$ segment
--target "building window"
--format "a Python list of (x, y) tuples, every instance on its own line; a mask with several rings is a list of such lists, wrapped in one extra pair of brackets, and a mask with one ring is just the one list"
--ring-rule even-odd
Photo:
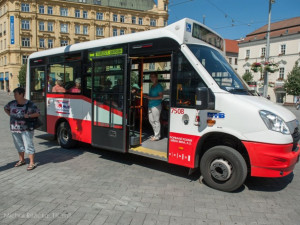
[(282, 80), (284, 79), (284, 68), (280, 68), (279, 71), (279, 79)]
[(124, 35), (125, 33), (125, 32), (122, 28), (120, 31), (120, 35)]
[(26, 55), (22, 55), (22, 64), (27, 64), (28, 56)]
[(53, 22), (48, 22), (48, 31), (53, 32)]
[(143, 25), (143, 18), (139, 18), (139, 25)]
[(125, 21), (125, 17), (126, 16), (122, 15), (120, 17), (120, 22), (124, 23)]
[(235, 65), (238, 65), (238, 58), (235, 58)]
[(60, 15), (63, 16), (68, 16), (68, 9), (66, 8), (60, 8)]
[(3, 34), (6, 35), (6, 22), (4, 22), (3, 27)]
[(76, 18), (80, 18), (80, 10), (76, 9), (75, 12), (75, 16)]
[(113, 30), (113, 36), (117, 36), (117, 29), (115, 27)]
[(63, 24), (62, 22), (61, 27), (61, 32), (64, 33), (68, 33), (68, 24)]
[(131, 29), (131, 33), (135, 33), (136, 32), (135, 29)]
[(250, 49), (246, 50), (246, 58), (250, 58), (250, 50), (248, 50)]
[(53, 48), (53, 39), (48, 39), (48, 48)]
[(167, 20), (164, 20), (164, 26), (167, 26), (168, 24)]
[(40, 38), (39, 43), (39, 47), (41, 48), (45, 48), (45, 42), (44, 38)]
[(8, 57), (4, 56), (4, 65), (7, 65), (7, 58)]
[(115, 14), (113, 14), (113, 21), (116, 22), (118, 21), (118, 16)]
[(150, 22), (150, 26), (156, 26), (156, 20), (155, 19), (151, 19)]
[(164, 11), (167, 11), (168, 10), (167, 5), (168, 4), (164, 3)]
[(61, 45), (62, 46), (67, 46), (68, 44), (68, 40), (62, 40), (60, 41)]
[(44, 6), (39, 6), (39, 12), (40, 14), (44, 14), (45, 13), (44, 10)]
[(51, 15), (53, 14), (53, 7), (52, 6), (48, 6), (48, 14)]
[(80, 34), (80, 25), (75, 25), (75, 34)]
[(103, 13), (97, 12), (96, 17), (97, 20), (103, 20)]
[(29, 12), (29, 4), (25, 3), (22, 3), (21, 6), (21, 11), (24, 12)]
[(232, 58), (229, 58), (229, 64), (232, 64)]
[(136, 17), (134, 16), (132, 16), (132, 24), (136, 24)]
[(281, 55), (285, 55), (286, 51), (286, 45), (284, 44), (280, 46), (282, 47), (281, 48), (280, 53)]
[(83, 33), (84, 35), (88, 35), (88, 26), (83, 26)]
[(7, 43), (5, 38), (4, 40), (4, 49), (8, 48), (7, 47)]
[(96, 30), (96, 35), (99, 36), (103, 36), (103, 28), (101, 27), (97, 27)]
[(30, 39), (26, 37), (25, 39), (23, 36), (22, 41), (22, 47), (30, 47)]
[(151, 71), (155, 70), (155, 63), (150, 63), (149, 66), (149, 70), (153, 70)]
[(24, 29), (29, 30), (30, 29), (30, 25), (29, 20), (22, 20), (21, 23), (21, 28)]
[(40, 31), (44, 31), (45, 29), (44, 22), (42, 21), (43, 22), (39, 22), (39, 29)]
[(264, 47), (262, 48), (261, 49), (261, 57), (265, 57), (266, 53), (266, 48)]
[(83, 18), (86, 19), (88, 18), (88, 12), (87, 11), (83, 11)]

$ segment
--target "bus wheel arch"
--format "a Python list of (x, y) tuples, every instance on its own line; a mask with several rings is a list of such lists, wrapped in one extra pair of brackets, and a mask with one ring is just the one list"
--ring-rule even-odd
[[(197, 144), (197, 148), (195, 156), (195, 167), (200, 167), (201, 170), (201, 165), (200, 165), (202, 158), (206, 152), (215, 147), (220, 146), (228, 147), (240, 154), (245, 162), (246, 166), (247, 175), (251, 174), (251, 168), (249, 155), (246, 148), (242, 142), (241, 140), (234, 136), (226, 133), (218, 132), (213, 132), (203, 135)], [(226, 167), (226, 162), (222, 161), (224, 162), (220, 162)], [(232, 150), (227, 150), (230, 151)], [(231, 153), (234, 154), (236, 153)], [(234, 156), (237, 157), (239, 156)]]
[(228, 192), (234, 191), (239, 188), (243, 185), (247, 176), (247, 166), (245, 161), (243, 157), (239, 152), (232, 148), (227, 146), (222, 146), (218, 145), (211, 148), (206, 151), (201, 159), (200, 164), (200, 170), (204, 180), (207, 185), (215, 189)]
[(76, 144), (76, 142), (72, 137), (71, 127), (67, 120), (63, 118), (62, 118), (58, 120), (55, 127), (56, 127), (55, 131), (57, 141), (62, 148), (71, 148), (75, 146)]

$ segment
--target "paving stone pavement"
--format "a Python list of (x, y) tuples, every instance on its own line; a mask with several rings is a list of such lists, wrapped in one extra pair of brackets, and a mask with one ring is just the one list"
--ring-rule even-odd
[[(0, 115), (0, 144), (0, 224), (51, 225), (65, 224), (78, 225), (178, 225), (256, 225), (260, 224), (281, 225), (293, 225), (300, 224), (300, 164), (296, 166), (294, 173), (286, 177), (277, 179), (257, 178), (248, 178), (244, 186), (234, 193), (226, 193), (214, 190), (199, 182), (199, 173), (188, 176), (188, 169), (182, 167), (151, 159), (129, 154), (123, 154), (96, 149), (84, 144), (80, 145), (77, 149), (67, 150), (60, 148), (50, 135), (36, 131), (34, 140), (36, 149), (36, 159), (38, 166), (35, 170), (28, 172), (25, 166), (17, 168), (12, 168), (18, 159), (8, 126), (8, 116), (2, 111)], [(2, 107), (13, 96), (7, 96), (5, 92), (0, 92), (0, 106)], [(300, 120), (300, 111), (290, 108), (298, 116)]]

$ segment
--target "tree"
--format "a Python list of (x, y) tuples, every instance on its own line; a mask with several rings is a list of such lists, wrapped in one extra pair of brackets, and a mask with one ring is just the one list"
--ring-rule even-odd
[(251, 72), (248, 71), (246, 72), (245, 73), (242, 77), (245, 82), (249, 82), (253, 80), (253, 76)]
[(23, 64), (20, 69), (18, 77), (19, 83), (21, 87), (25, 87), (26, 85), (26, 77), (27, 65), (25, 64)]
[(300, 67), (298, 66), (298, 62), (296, 61), (294, 66), (292, 70), (288, 75), (286, 80), (284, 84), (284, 88), (286, 91), (288, 95), (300, 96)]

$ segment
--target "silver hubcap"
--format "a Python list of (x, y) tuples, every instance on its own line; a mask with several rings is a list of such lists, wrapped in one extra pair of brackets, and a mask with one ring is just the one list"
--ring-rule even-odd
[(211, 176), (220, 181), (225, 181), (229, 179), (232, 173), (232, 167), (228, 161), (224, 159), (215, 159), (211, 164), (210, 168)]

